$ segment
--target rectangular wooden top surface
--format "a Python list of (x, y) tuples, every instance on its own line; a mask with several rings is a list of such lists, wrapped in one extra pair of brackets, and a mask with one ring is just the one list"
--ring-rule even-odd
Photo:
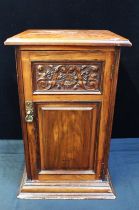
[(23, 32), (9, 38), (3, 43), (6, 45), (78, 45), (83, 46), (81, 45), (100, 46), (132, 46), (131, 42), (127, 39), (112, 32), (107, 30), (61, 30), (57, 29), (51, 30), (44, 30), (46, 29), (40, 30), (34, 29), (32, 30), (27, 30)]

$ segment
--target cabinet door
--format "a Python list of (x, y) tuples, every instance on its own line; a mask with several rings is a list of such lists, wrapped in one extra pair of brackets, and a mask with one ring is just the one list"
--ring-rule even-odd
[(75, 175), (80, 175), (80, 179), (81, 177), (85, 178), (85, 175), (92, 175), (92, 178), (95, 173), (95, 163), (97, 148), (97, 137), (99, 130), (99, 125), (100, 103), (94, 102), (95, 103), (76, 102), (72, 102), (64, 103), (58, 102), (56, 103), (39, 103), (35, 105), (36, 111), (36, 124), (38, 140), (38, 149), (37, 153), (39, 157), (38, 164), (38, 173), (40, 178), (48, 179), (54, 176), (50, 175), (73, 175), (75, 178)]

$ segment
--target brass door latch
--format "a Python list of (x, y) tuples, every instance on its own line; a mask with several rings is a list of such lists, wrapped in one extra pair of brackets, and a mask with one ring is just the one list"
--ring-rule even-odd
[(28, 123), (33, 122), (34, 115), (33, 112), (33, 102), (31, 101), (26, 101), (25, 104), (26, 114), (25, 118), (26, 122), (30, 122)]

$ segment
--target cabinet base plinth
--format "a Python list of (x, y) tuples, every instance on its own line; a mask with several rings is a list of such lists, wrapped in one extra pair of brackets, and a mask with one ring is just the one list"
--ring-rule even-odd
[(24, 199), (114, 199), (116, 198), (110, 181), (109, 175), (106, 181), (99, 180), (91, 181), (56, 181), (58, 182), (50, 181), (42, 181), (34, 180), (32, 181), (27, 179), (26, 172), (24, 172), (19, 192), (17, 198)]

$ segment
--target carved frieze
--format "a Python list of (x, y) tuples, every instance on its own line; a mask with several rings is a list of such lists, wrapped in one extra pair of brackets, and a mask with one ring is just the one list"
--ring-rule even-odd
[(78, 91), (82, 91), (86, 90), (93, 91), (100, 91), (101, 87), (102, 78), (102, 62), (92, 62), (88, 64), (74, 63), (66, 63), (62, 64), (56, 63), (35, 63), (35, 61), (32, 65), (33, 73), (33, 81), (34, 91), (73, 91), (71, 90)]

